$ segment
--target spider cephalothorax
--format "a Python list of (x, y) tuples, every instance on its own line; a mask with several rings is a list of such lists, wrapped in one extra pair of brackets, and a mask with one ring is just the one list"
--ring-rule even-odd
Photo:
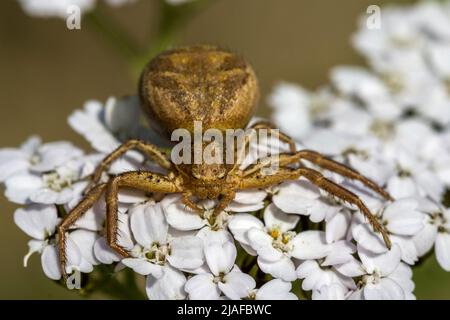
[[(134, 188), (150, 193), (181, 193), (183, 203), (194, 211), (201, 212), (193, 200), (193, 196), (202, 199), (218, 199), (218, 204), (214, 210), (215, 216), (223, 211), (232, 200), (238, 190), (266, 188), (288, 180), (295, 180), (302, 177), (334, 196), (357, 207), (365, 216), (377, 232), (381, 233), (387, 246), (391, 245), (387, 231), (371, 213), (357, 195), (326, 178), (320, 172), (303, 165), (304, 161), (309, 162), (320, 168), (334, 172), (350, 179), (357, 180), (388, 200), (393, 200), (386, 191), (351, 168), (327, 158), (314, 151), (306, 150), (297, 151), (294, 142), (287, 136), (271, 127), (269, 123), (257, 122), (249, 127), (256, 131), (263, 129), (270, 131), (276, 138), (290, 145), (290, 152), (262, 158), (244, 169), (240, 168), (242, 157), (250, 142), (246, 135), (243, 143), (235, 150), (234, 163), (211, 163), (205, 162), (180, 164), (167, 157), (164, 152), (152, 144), (137, 140), (131, 140), (123, 144), (104, 159), (96, 170), (84, 198), (63, 220), (58, 229), (62, 274), (66, 274), (66, 261), (65, 246), (66, 232), (104, 193), (106, 201), (106, 235), (109, 246), (126, 258), (130, 254), (117, 243), (118, 223), (118, 192), (120, 188)], [(246, 127), (254, 111), (258, 96), (257, 80), (251, 66), (240, 56), (212, 46), (194, 46), (164, 52), (151, 61), (142, 73), (139, 89), (142, 105), (149, 118), (151, 125), (160, 131), (170, 134), (177, 129), (182, 129), (193, 135), (196, 122), (201, 122), (203, 130), (213, 129), (223, 132), (229, 129), (241, 129)], [(114, 177), (107, 183), (99, 183), (102, 174), (110, 164), (131, 149), (136, 149), (168, 171), (166, 175), (148, 171), (125, 172)], [(276, 170), (270, 174), (264, 174), (264, 170), (275, 165)], [(215, 153), (222, 153), (222, 160), (227, 150), (218, 149)]]

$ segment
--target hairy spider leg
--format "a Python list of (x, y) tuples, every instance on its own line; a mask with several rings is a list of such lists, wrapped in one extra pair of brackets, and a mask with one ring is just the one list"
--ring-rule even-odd
[[(264, 129), (269, 130), (274, 137), (279, 139), (279, 140), (288, 144), (291, 153), (294, 154), (296, 151), (296, 146), (294, 140), (290, 137), (282, 132), (278, 131), (273, 125), (268, 122), (262, 121), (258, 121), (249, 127), (248, 129), (255, 129), (257, 133), (259, 130)], [(246, 153), (248, 147), (251, 141), (251, 136), (245, 133), (244, 142), (240, 148), (237, 152), (237, 158), (236, 162), (230, 172), (234, 172), (238, 169), (240, 165), (244, 160)], [(254, 131), (250, 132), (254, 134)]]
[(247, 176), (261, 169), (270, 165), (275, 161), (282, 167), (304, 160), (308, 161), (324, 169), (338, 174), (349, 179), (359, 181), (372, 190), (380, 195), (387, 200), (393, 201), (394, 199), (389, 194), (389, 193), (375, 183), (375, 182), (364, 176), (355, 170), (345, 165), (328, 158), (315, 151), (307, 150), (302, 150), (292, 154), (281, 154), (276, 158), (271, 158), (269, 157), (262, 159), (255, 164), (251, 166), (244, 172), (244, 176)]
[(93, 188), (77, 206), (66, 216), (58, 227), (59, 243), (59, 255), (61, 270), (64, 278), (67, 278), (66, 267), (67, 260), (66, 253), (66, 233), (73, 224), (88, 210), (89, 210), (105, 191), (106, 209), (106, 236), (109, 246), (125, 258), (130, 255), (118, 242), (118, 193), (120, 188), (130, 188), (140, 190), (151, 193), (155, 192), (162, 193), (171, 193), (180, 192), (175, 182), (167, 177), (159, 174), (147, 171), (136, 171), (125, 173), (118, 175), (112, 179), (106, 184), (101, 184)]
[(382, 236), (387, 248), (391, 249), (391, 242), (389, 238), (388, 232), (385, 228), (371, 212), (357, 195), (343, 187), (326, 178), (319, 172), (313, 169), (304, 167), (296, 169), (286, 168), (281, 167), (278, 172), (272, 175), (264, 175), (260, 172), (255, 172), (243, 178), (240, 184), (239, 189), (263, 188), (278, 184), (287, 180), (296, 180), (301, 177), (303, 177), (321, 189), (338, 198), (348, 203), (355, 205), (368, 220), (376, 232), (379, 232)]
[(172, 164), (165, 154), (159, 148), (152, 144), (143, 142), (139, 140), (134, 139), (126, 142), (113, 151), (107, 156), (103, 160), (98, 166), (95, 171), (93, 175), (90, 183), (86, 189), (86, 193), (93, 188), (100, 180), (103, 172), (108, 169), (111, 164), (130, 150), (135, 149), (141, 152), (167, 170), (172, 168)]

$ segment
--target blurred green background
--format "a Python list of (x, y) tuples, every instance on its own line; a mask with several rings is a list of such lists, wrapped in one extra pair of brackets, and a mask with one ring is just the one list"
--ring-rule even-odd
[[(89, 99), (105, 100), (110, 95), (118, 96), (136, 93), (136, 81), (131, 75), (127, 64), (90, 25), (82, 24), (82, 30), (67, 30), (65, 21), (57, 18), (47, 19), (29, 17), (21, 9), (15, 0), (0, 1), (0, 147), (17, 146), (32, 134), (39, 133), (45, 141), (69, 140), (87, 149), (88, 145), (68, 127), (66, 120), (68, 115)], [(282, 80), (295, 82), (312, 89), (327, 82), (329, 68), (341, 64), (365, 64), (350, 46), (349, 38), (356, 27), (356, 20), (370, 4), (405, 3), (409, 1), (344, 0), (340, 2), (329, 0), (209, 0), (212, 2), (200, 11), (180, 30), (177, 44), (189, 44), (208, 43), (219, 45), (243, 54), (253, 65), (258, 75), (263, 96), (259, 108), (259, 115), (268, 115), (269, 111), (265, 103), (265, 97), (275, 83)], [(32, 298), (47, 299), (79, 298), (78, 294), (66, 290), (47, 279), (42, 272), (38, 256), (31, 257), (27, 270), (22, 266), (22, 259), (27, 250), (27, 237), (13, 223), (13, 213), (16, 207), (0, 195), (0, 299)], [(100, 4), (99, 9), (116, 19), (142, 46), (155, 40), (161, 17), (161, 2), (157, 0), (139, 0), (134, 4), (116, 9)], [(416, 294), (419, 299), (450, 299), (450, 275), (437, 266), (433, 256), (415, 269)]]

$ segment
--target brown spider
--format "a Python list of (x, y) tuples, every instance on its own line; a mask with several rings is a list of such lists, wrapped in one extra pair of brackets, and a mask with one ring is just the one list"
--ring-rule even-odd
[[(195, 211), (201, 210), (191, 199), (191, 195), (203, 199), (220, 199), (214, 210), (216, 215), (226, 208), (233, 199), (237, 190), (264, 188), (272, 186), (288, 180), (296, 180), (302, 176), (321, 189), (342, 200), (358, 207), (376, 231), (381, 234), (387, 247), (391, 246), (388, 233), (357, 195), (326, 178), (319, 171), (301, 165), (301, 161), (307, 161), (319, 167), (339, 174), (347, 178), (359, 181), (388, 200), (392, 200), (389, 194), (375, 183), (349, 167), (327, 158), (316, 152), (308, 150), (297, 151), (294, 142), (285, 134), (273, 131), (278, 139), (290, 145), (290, 153), (283, 153), (275, 160), (270, 157), (260, 160), (243, 170), (239, 169), (239, 162), (233, 165), (217, 164), (191, 164), (175, 165), (157, 146), (138, 140), (131, 140), (123, 144), (104, 159), (96, 170), (83, 200), (66, 216), (58, 227), (59, 243), (59, 254), (62, 273), (66, 278), (66, 232), (105, 192), (106, 204), (106, 236), (109, 246), (125, 258), (130, 254), (117, 243), (118, 221), (118, 192), (120, 188), (132, 188), (151, 193), (181, 193), (183, 203)], [(245, 128), (253, 113), (258, 99), (257, 79), (250, 65), (240, 56), (212, 46), (194, 46), (164, 52), (152, 60), (143, 71), (140, 81), (139, 90), (142, 105), (153, 127), (169, 133), (178, 128), (183, 128), (193, 133), (194, 121), (201, 121), (204, 129), (215, 128), (220, 130)], [(146, 171), (125, 172), (114, 177), (107, 183), (99, 183), (102, 173), (117, 159), (132, 149), (137, 149), (168, 171), (167, 175)], [(261, 171), (277, 161), (278, 169), (274, 174), (266, 175)], [(274, 130), (268, 123), (259, 122), (250, 127), (256, 130), (264, 129)], [(248, 147), (249, 142), (247, 138), (241, 149)], [(291, 166), (298, 163), (296, 168)]]

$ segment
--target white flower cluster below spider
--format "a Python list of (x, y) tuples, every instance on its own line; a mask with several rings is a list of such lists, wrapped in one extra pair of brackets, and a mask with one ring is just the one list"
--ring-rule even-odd
[[(328, 287), (314, 292), (313, 298), (324, 298), (328, 295), (334, 298), (411, 298), (414, 285), (411, 280), (412, 267), (433, 248), (439, 265), (446, 271), (450, 271), (450, 224), (448, 207), (450, 199), (450, 93), (449, 89), (450, 69), (450, 1), (438, 2), (425, 1), (411, 6), (391, 6), (382, 9), (382, 30), (371, 30), (366, 27), (366, 17), (361, 18), (360, 28), (353, 38), (355, 48), (367, 58), (370, 68), (351, 66), (339, 66), (331, 70), (329, 84), (311, 92), (295, 84), (281, 83), (274, 90), (268, 101), (274, 110), (274, 122), (301, 143), (304, 148), (316, 150), (352, 167), (386, 188), (396, 201), (387, 205), (372, 197), (359, 185), (351, 187), (355, 192), (362, 192), (361, 197), (390, 233), (394, 253), (387, 252), (380, 237), (372, 233), (359, 213), (352, 216), (341, 209), (316, 217), (312, 207), (296, 208), (297, 202), (289, 201), (284, 206), (277, 197), (297, 199), (301, 196), (291, 184), (287, 192), (281, 188), (279, 195), (273, 197), (274, 203), (287, 213), (307, 215), (314, 222), (325, 219), (327, 243), (332, 239), (330, 232), (336, 232), (346, 239), (356, 241), (357, 262), (352, 260), (341, 266), (332, 266), (339, 274), (357, 279), (356, 288), (341, 283), (337, 286), (333, 280)], [(319, 270), (321, 263), (307, 261), (304, 269)], [(319, 199), (320, 193), (310, 193), (309, 199)], [(309, 275), (302, 269), (303, 287)], [(344, 228), (350, 222), (350, 230), (340, 229), (339, 224)], [(301, 127), (297, 121), (306, 121)]]
[[(414, 7), (387, 9), (386, 19), (406, 22), (405, 32), (411, 32), (414, 39), (418, 37), (423, 45), (411, 45), (391, 51), (389, 39), (410, 36), (390, 27), (379, 31), (379, 41), (363, 40), (374, 35), (361, 29), (355, 39), (360, 52), (370, 41), (375, 49), (369, 59), (373, 71), (357, 67), (337, 67), (331, 71), (331, 83), (314, 93), (288, 83), (278, 86), (269, 100), (275, 110), (274, 120), (281, 128), (296, 139), (299, 147), (316, 150), (352, 167), (386, 188), (396, 200), (383, 201), (362, 185), (322, 170), (326, 176), (359, 196), (389, 234), (393, 248), (387, 249), (381, 237), (356, 208), (331, 197), (303, 178), (285, 182), (267, 189), (237, 192), (233, 202), (218, 215), (212, 215), (217, 200), (196, 201), (205, 210), (201, 216), (184, 207), (180, 195), (147, 194), (124, 189), (119, 191), (117, 243), (131, 254), (125, 259), (111, 249), (105, 236), (105, 202), (102, 197), (67, 233), (67, 274), (76, 270), (88, 275), (99, 265), (112, 265), (116, 272), (126, 268), (146, 277), (146, 293), (150, 299), (295, 299), (309, 296), (314, 299), (415, 299), (412, 275), (415, 264), (434, 248), (438, 263), (450, 272), (450, 211), (444, 204), (445, 192), (450, 188), (450, 124), (446, 116), (436, 117), (443, 105), (450, 110), (448, 97), (439, 90), (448, 80), (441, 69), (427, 69), (425, 98), (413, 90), (416, 80), (404, 74), (399, 77), (412, 83), (397, 82), (403, 54), (423, 57), (424, 46), (447, 43), (445, 29), (450, 17), (437, 13), (436, 8), (445, 8), (446, 4), (421, 4)], [(29, 250), (24, 259), (25, 267), (33, 253), (39, 253), (44, 274), (55, 281), (61, 279), (56, 229), (63, 216), (79, 203), (93, 171), (104, 157), (127, 139), (138, 138), (161, 145), (156, 135), (142, 124), (137, 96), (119, 99), (111, 98), (105, 103), (89, 101), (69, 117), (69, 125), (90, 143), (94, 151), (88, 154), (68, 142), (42, 143), (38, 137), (31, 137), (19, 148), (0, 149), (0, 182), (4, 183), (7, 200), (23, 206), (14, 213), (15, 224), (31, 238), (28, 243)], [(107, 170), (101, 181), (119, 173), (139, 170), (166, 171), (136, 152), (130, 151)], [(430, 98), (434, 105), (428, 111), (422, 102)], [(295, 281), (302, 287), (294, 294), (291, 289)], [(248, 165), (256, 160), (252, 154), (243, 164)], [(385, 61), (386, 53), (395, 52), (394, 57)], [(422, 17), (428, 15), (436, 17), (428, 22)], [(434, 53), (437, 63), (446, 63)], [(415, 17), (402, 20), (403, 15)]]

